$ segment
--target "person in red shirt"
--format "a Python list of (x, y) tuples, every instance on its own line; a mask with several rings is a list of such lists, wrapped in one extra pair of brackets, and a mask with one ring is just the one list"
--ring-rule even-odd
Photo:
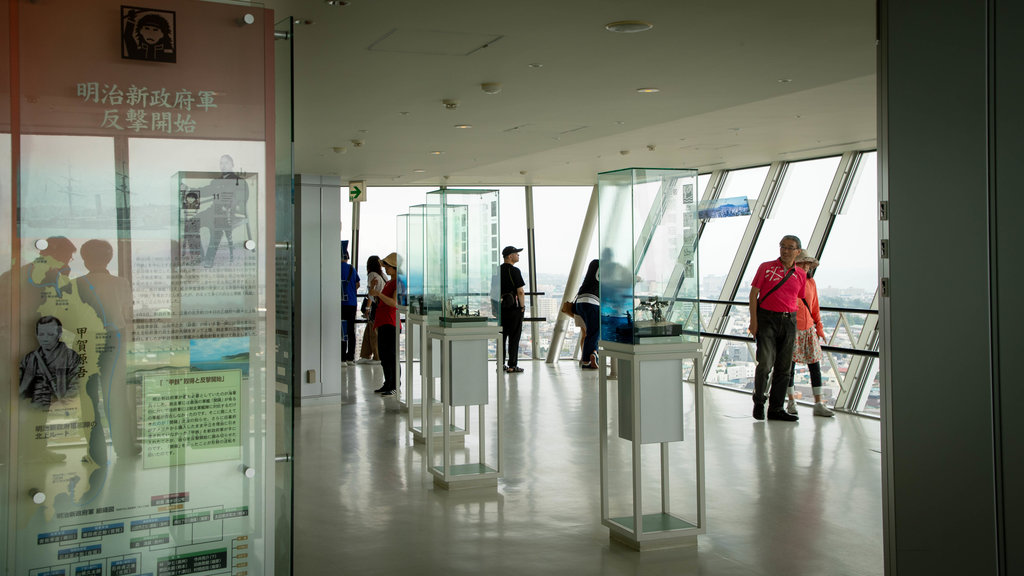
[[(791, 373), (793, 350), (796, 333), (796, 320), (799, 299), (805, 297), (806, 273), (794, 264), (802, 247), (799, 237), (787, 235), (780, 241), (780, 258), (760, 264), (754, 277), (749, 297), (750, 324), (749, 331), (756, 339), (756, 361), (753, 417), (758, 420), (767, 418), (771, 420), (794, 421), (799, 420), (797, 415), (786, 412), (784, 404)], [(765, 411), (765, 395), (770, 372), (771, 384), (767, 415)]]
[(397, 287), (397, 254), (393, 252), (379, 261), (389, 279), (382, 289), (370, 288), (370, 294), (377, 298), (377, 307), (374, 317), (374, 326), (377, 332), (377, 340), (382, 369), (384, 374), (384, 384), (373, 392), (387, 396), (394, 396), (398, 387), (399, 369), (396, 361), (398, 330), (396, 310), (398, 306), (396, 297)]

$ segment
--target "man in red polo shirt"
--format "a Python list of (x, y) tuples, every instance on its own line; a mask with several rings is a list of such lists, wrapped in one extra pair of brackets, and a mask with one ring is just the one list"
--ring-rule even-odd
[(788, 234), (780, 241), (780, 258), (760, 265), (754, 277), (749, 297), (750, 320), (749, 331), (756, 339), (756, 362), (753, 417), (758, 420), (765, 419), (765, 395), (770, 371), (772, 376), (767, 415), (768, 420), (796, 421), (798, 417), (785, 411), (784, 404), (790, 373), (796, 330), (796, 315), (800, 299), (804, 297), (806, 274), (801, 268), (795, 266), (795, 260), (802, 247), (800, 238)]

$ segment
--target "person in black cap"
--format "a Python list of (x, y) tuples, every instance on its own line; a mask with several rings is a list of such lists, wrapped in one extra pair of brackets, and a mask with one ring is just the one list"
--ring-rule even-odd
[(519, 253), (523, 249), (507, 246), (501, 251), (505, 262), (499, 267), (501, 303), (501, 322), (503, 337), (503, 345), (507, 364), (504, 370), (508, 373), (519, 373), (524, 371), (518, 365), (518, 350), (522, 329), (525, 306), (524, 281), (520, 270), (514, 266), (519, 260)]

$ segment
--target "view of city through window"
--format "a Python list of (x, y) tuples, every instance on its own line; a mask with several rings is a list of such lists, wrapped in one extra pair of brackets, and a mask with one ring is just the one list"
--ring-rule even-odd
[[(716, 317), (721, 334), (748, 338), (749, 313), (746, 303), (753, 271), (760, 262), (778, 258), (778, 242), (785, 234), (797, 234), (809, 250), (821, 256), (816, 276), (827, 346), (865, 349), (878, 316), (861, 310), (878, 310), (875, 301), (877, 284), (876, 163), (875, 152), (861, 154), (852, 179), (835, 203), (835, 213), (826, 235), (814, 230), (825, 205), (833, 205), (831, 192), (841, 157), (831, 157), (788, 163), (768, 212), (756, 235), (746, 235), (753, 214), (706, 219), (699, 245), (700, 297), (705, 300), (737, 301), (737, 305), (704, 303), (700, 308), (704, 331), (715, 331), (710, 324)], [(535, 294), (536, 308), (526, 312), (534, 321), (524, 326), (520, 355), (544, 359), (549, 352), (563, 294), (573, 298), (579, 286), (566, 286), (591, 197), (591, 186), (559, 187), (533, 187), (534, 255), (524, 250), (518, 265), (528, 283), (527, 291)], [(359, 269), (364, 276), (365, 258), (372, 254), (382, 256), (395, 250), (397, 216), (408, 211), (408, 206), (423, 203), (430, 188), (371, 188), (360, 210)], [(878, 360), (841, 353), (826, 353), (821, 363), (825, 398), (832, 405), (852, 386), (851, 369), (861, 373), (867, 384), (864, 397), (845, 405), (869, 414), (878, 414)], [(753, 341), (719, 340), (717, 346), (706, 346), (706, 383), (744, 390), (753, 390), (754, 352)], [(528, 248), (525, 187), (500, 187), (500, 225), (498, 247)], [(717, 198), (747, 198), (752, 208), (758, 205), (770, 167), (764, 166), (726, 172)], [(579, 332), (570, 321), (558, 356), (563, 359), (578, 357)], [(794, 377), (798, 395), (810, 399), (811, 390), (806, 366), (797, 365)], [(583, 265), (599, 255), (596, 227), (592, 238), (583, 240)], [(343, 207), (342, 239), (350, 239), (351, 206)], [(746, 253), (746, 267), (736, 280), (730, 280), (738, 261), (742, 265)], [(700, 176), (699, 185), (703, 193), (711, 178), (708, 174)], [(535, 267), (536, 285), (529, 285), (529, 267)]]

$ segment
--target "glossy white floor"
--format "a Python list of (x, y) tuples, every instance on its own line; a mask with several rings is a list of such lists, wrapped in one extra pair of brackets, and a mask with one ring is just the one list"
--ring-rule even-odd
[(382, 378), (379, 366), (349, 366), (341, 405), (306, 406), (296, 410), (294, 575), (320, 574), (391, 575), (407, 574), (502, 575), (545, 574), (627, 575), (681, 574), (746, 575), (882, 575), (880, 437), (878, 420), (840, 415), (830, 419), (816, 418), (804, 405), (799, 423), (753, 421), (749, 395), (705, 387), (708, 532), (695, 548), (640, 552), (612, 543), (600, 520), (597, 373), (580, 371), (573, 362), (526, 362), (524, 374), (502, 376), (507, 394), (505, 475), (496, 489), (450, 492), (435, 488), (423, 464), (424, 450), (406, 431), (406, 417), (395, 402), (372, 394)]

